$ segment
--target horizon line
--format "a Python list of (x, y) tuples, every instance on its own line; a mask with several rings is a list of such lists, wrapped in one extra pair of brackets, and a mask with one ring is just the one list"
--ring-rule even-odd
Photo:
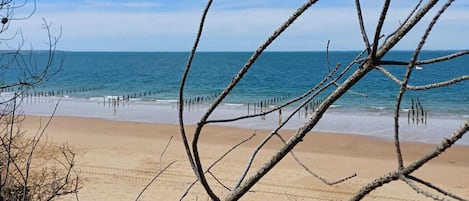
[[(122, 52), (172, 52), (176, 53), (180, 52), (183, 53), (192, 52), (189, 50), (54, 50), (57, 52), (111, 52), (117, 52), (115, 53)], [(208, 52), (206, 53), (214, 52), (212, 53), (220, 52), (224, 52), (228, 53), (233, 52), (233, 53), (240, 52), (253, 52), (256, 50), (200, 50), (195, 52)], [(326, 50), (266, 50), (263, 52), (326, 52)], [(468, 49), (466, 49), (425, 49), (421, 51), (464, 51)], [(351, 50), (329, 50), (329, 52), (359, 52), (364, 50), (353, 49), (349, 49)], [(406, 51), (404, 52), (412, 51), (416, 51), (413, 49), (399, 49), (395, 50), (389, 50), (392, 51)], [(20, 50), (23, 51), (50, 51), (46, 49), (42, 50)], [(10, 51), (8, 50), (0, 50), (1, 51)]]

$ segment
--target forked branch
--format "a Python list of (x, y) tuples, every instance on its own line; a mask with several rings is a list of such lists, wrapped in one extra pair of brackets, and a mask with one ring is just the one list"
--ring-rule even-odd
[[(209, 171), (216, 165), (221, 161), (230, 153), (236, 149), (243, 144), (253, 139), (256, 135), (256, 133), (254, 133), (254, 134), (235, 145), (233, 146), (223, 154), (216, 160), (210, 165), (204, 173), (206, 173)], [(198, 178), (191, 183), (183, 194), (180, 199), (182, 201), (191, 189), (199, 180)]]
[(460, 128), (455, 131), (450, 137), (445, 139), (436, 147), (431, 151), (416, 161), (398, 171), (390, 172), (385, 175), (362, 187), (350, 200), (360, 200), (368, 194), (378, 188), (384, 185), (400, 178), (400, 176), (407, 176), (411, 174), (420, 168), (429, 161), (437, 157), (451, 147), (451, 146), (465, 135), (469, 129), (469, 120), (462, 124)]

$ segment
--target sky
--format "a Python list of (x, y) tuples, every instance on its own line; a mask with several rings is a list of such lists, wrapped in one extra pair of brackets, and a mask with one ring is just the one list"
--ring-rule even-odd
[[(13, 35), (16, 30), (20, 30), (27, 44), (36, 49), (43, 49), (47, 47), (47, 32), (42, 28), (43, 18), (52, 25), (51, 32), (56, 35), (62, 33), (56, 49), (74, 51), (187, 51), (191, 49), (206, 0), (46, 0), (37, 0), (36, 3), (30, 0), (26, 6), (16, 9), (13, 17), (8, 32), (2, 33), (3, 38)], [(302, 0), (214, 0), (206, 22), (205, 29), (200, 42), (199, 51), (253, 51), (299, 7), (306, 1)], [(323, 0), (315, 4), (305, 13), (266, 50), (275, 51), (325, 51), (327, 41), (330, 40), (330, 50), (360, 50), (364, 48), (357, 20), (354, 0)], [(469, 49), (469, 1), (461, 0), (453, 4), (437, 24), (424, 49)], [(391, 7), (383, 30), (383, 34), (389, 34), (402, 22), (417, 1), (413, 0), (396, 0), (391, 2)], [(383, 1), (362, 0), (361, 2), (368, 34), (372, 37)], [(415, 49), (420, 37), (432, 16), (424, 19), (396, 48), (404, 50)], [(37, 8), (30, 19), (20, 20), (34, 11), (34, 7)]]

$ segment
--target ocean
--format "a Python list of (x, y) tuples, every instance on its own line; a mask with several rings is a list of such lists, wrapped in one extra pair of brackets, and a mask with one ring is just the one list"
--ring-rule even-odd
[[(177, 103), (179, 85), (189, 52), (69, 52), (57, 51), (55, 61), (63, 61), (63, 68), (46, 82), (28, 91), (22, 104), (22, 109), (26, 114), (47, 115), (51, 113), (57, 101), (61, 100), (56, 115), (102, 118), (114, 120), (177, 124)], [(327, 75), (326, 52), (265, 52), (215, 113), (213, 118), (227, 118), (254, 113), (262, 103), (265, 108), (273, 107), (302, 94)], [(366, 98), (352, 93), (346, 94), (333, 105), (314, 130), (323, 131), (366, 135), (392, 139), (392, 113), (399, 86), (381, 73), (373, 70), (351, 90), (358, 93), (366, 94)], [(469, 82), (464, 81), (455, 85), (426, 91), (410, 91), (404, 96), (401, 127), (403, 140), (429, 143), (437, 143), (450, 134), (469, 118)], [(215, 96), (222, 91), (251, 55), (251, 52), (199, 52), (195, 56), (193, 65), (187, 83), (185, 92), (186, 106), (186, 121), (195, 124)], [(469, 56), (464, 56), (443, 63), (427, 65), (415, 70), (410, 81), (411, 85), (422, 85), (446, 80), (456, 77), (469, 74)], [(278, 112), (263, 117), (226, 124), (228, 125), (256, 129), (273, 129), (278, 123)], [(427, 113), (426, 123), (408, 123), (407, 112), (411, 107), (411, 102), (418, 100)], [(338, 51), (329, 53), (331, 66), (338, 64), (345, 66), (359, 53), (355, 51)], [(412, 51), (395, 51), (388, 54), (386, 60), (407, 61), (412, 55)], [(8, 68), (2, 77), (5, 83), (17, 80), (23, 74), (16, 68)], [(305, 109), (287, 125), (287, 129), (295, 129), (304, 122), (309, 114)], [(433, 58), (453, 53), (454, 51), (423, 51), (419, 59)], [(32, 63), (40, 64), (46, 61), (45, 52), (33, 52)], [(402, 77), (406, 67), (398, 66), (388, 66), (388, 70)], [(294, 107), (282, 111), (284, 119)], [(326, 91), (314, 101), (319, 101), (331, 91)], [(460, 143), (469, 145), (469, 140), (466, 136)], [(2, 95), (7, 95), (12, 91), (4, 91)], [(112, 100), (120, 99), (118, 103)]]

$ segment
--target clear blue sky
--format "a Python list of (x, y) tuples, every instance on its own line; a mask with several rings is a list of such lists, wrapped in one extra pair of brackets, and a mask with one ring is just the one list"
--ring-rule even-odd
[[(57, 49), (83, 51), (188, 51), (192, 46), (205, 0), (89, 0), (37, 0), (37, 10), (32, 18), (24, 21), (13, 21), (11, 31), (20, 27), (28, 42), (36, 49), (43, 49), (47, 34), (41, 29), (42, 17), (53, 23), (53, 32), (58, 32), (58, 28), (62, 26), (63, 34)], [(301, 0), (214, 0), (213, 6), (208, 16), (206, 27), (200, 46), (200, 50), (211, 51), (253, 51), (299, 6), (305, 2)], [(336, 0), (320, 1), (309, 10), (268, 49), (293, 51), (324, 50), (328, 39), (331, 40), (331, 50), (355, 50), (363, 48), (353, 1)], [(425, 49), (469, 49), (469, 1), (461, 0), (455, 2), (437, 25)], [(385, 33), (391, 32), (405, 17), (416, 1), (394, 0), (385, 25)], [(382, 1), (363, 0), (362, 4), (369, 35), (371, 36)], [(401, 49), (414, 49), (429, 17), (396, 48)], [(22, 17), (32, 10), (32, 2), (28, 6), (16, 11), (14, 17)]]

